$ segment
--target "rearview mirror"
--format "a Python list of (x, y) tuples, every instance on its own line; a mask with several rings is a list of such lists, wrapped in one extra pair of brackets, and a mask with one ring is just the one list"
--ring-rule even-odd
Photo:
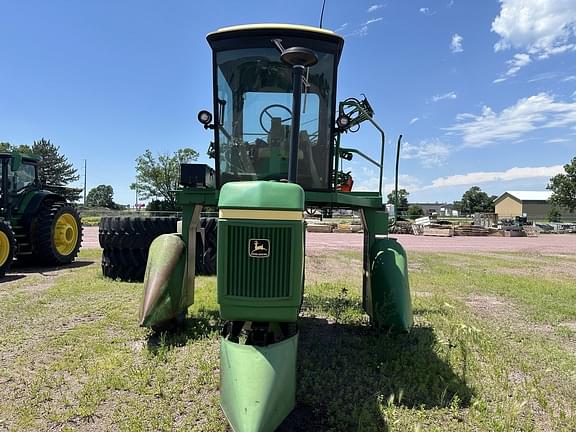
[(11, 164), (11, 171), (15, 172), (19, 170), (22, 164), (22, 155), (19, 153), (12, 153)]

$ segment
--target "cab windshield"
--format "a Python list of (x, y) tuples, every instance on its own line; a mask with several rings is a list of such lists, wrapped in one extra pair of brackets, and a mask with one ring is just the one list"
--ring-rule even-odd
[[(279, 52), (271, 42), (269, 47), (255, 47), (220, 51), (216, 52), (216, 103), (217, 139), (220, 185), (230, 181), (247, 180), (279, 180), (287, 178), (292, 112), (292, 69), (281, 62)], [(315, 51), (319, 62), (305, 71), (303, 83), (298, 172), (298, 183), (306, 189), (327, 189), (330, 185), (330, 145), (333, 110), (335, 54)]]

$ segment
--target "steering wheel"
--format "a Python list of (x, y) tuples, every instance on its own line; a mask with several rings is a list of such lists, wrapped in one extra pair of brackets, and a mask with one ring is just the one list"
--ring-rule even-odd
[(281, 119), (281, 123), (291, 120), (292, 116), (291, 110), (287, 107), (283, 105), (279, 104), (271, 104), (263, 109), (260, 115), (259, 119), (260, 125), (265, 132), (269, 133), (271, 129), (267, 129), (264, 125), (264, 115), (267, 115), (271, 119), (274, 117), (270, 113), (271, 109), (276, 109), (280, 110), (285, 111), (289, 114), (289, 117), (284, 118), (280, 117)]

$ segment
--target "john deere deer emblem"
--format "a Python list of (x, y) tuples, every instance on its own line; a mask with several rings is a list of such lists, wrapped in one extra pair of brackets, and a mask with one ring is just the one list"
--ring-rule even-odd
[(269, 257), (270, 253), (270, 247), (268, 239), (249, 239), (249, 256), (257, 258), (265, 258)]

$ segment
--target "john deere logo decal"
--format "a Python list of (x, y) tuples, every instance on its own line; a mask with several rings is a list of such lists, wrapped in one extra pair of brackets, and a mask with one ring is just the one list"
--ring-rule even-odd
[(249, 256), (257, 258), (265, 258), (269, 257), (270, 253), (270, 245), (268, 239), (249, 239)]

